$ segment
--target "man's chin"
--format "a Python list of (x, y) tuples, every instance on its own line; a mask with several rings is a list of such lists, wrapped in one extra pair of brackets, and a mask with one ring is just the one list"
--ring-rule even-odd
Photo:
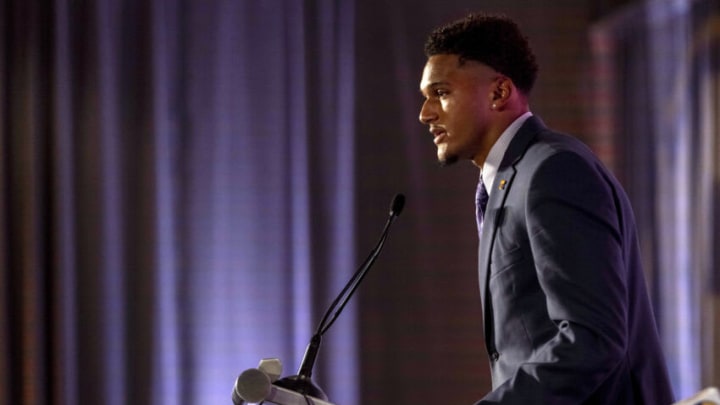
[(451, 155), (447, 156), (439, 156), (438, 159), (438, 164), (442, 167), (444, 167), (452, 165), (456, 163), (459, 159), (457, 155)]

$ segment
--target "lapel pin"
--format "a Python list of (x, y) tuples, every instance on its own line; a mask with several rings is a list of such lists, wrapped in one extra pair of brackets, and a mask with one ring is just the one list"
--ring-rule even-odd
[(503, 179), (502, 179), (499, 184), (499, 190), (504, 190), (507, 183), (507, 181)]

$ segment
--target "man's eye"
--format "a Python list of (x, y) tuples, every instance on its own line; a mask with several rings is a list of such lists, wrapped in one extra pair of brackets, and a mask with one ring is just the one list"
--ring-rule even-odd
[(439, 89), (435, 91), (435, 95), (438, 97), (443, 97), (449, 94), (449, 93), (447, 90)]

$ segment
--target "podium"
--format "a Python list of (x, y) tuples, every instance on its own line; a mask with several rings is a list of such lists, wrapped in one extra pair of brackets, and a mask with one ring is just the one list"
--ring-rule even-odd
[(715, 387), (707, 387), (689, 398), (684, 399), (671, 405), (715, 405), (720, 404), (720, 391)]

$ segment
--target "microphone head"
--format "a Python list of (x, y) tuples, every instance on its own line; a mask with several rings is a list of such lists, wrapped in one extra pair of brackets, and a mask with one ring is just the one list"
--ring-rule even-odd
[(402, 211), (404, 207), (405, 201), (405, 196), (401, 193), (397, 194), (396, 194), (392, 201), (391, 205), (390, 216), (395, 216), (395, 217), (399, 216)]
[(247, 369), (237, 378), (233, 392), (233, 402), (236, 404), (241, 404), (243, 400), (250, 403), (259, 403), (265, 400), (271, 393), (271, 384), (270, 379), (265, 373), (258, 369)]

